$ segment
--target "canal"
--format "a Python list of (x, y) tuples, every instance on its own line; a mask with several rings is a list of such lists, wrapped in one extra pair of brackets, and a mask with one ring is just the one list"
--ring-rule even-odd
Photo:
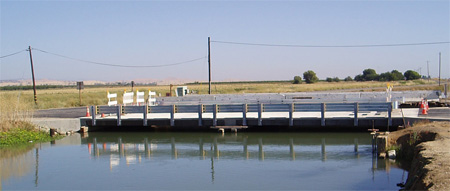
[(406, 180), (407, 172), (402, 169), (393, 161), (375, 158), (372, 153), (370, 133), (308, 133), (304, 132), (290, 133), (217, 133), (132, 132), (98, 132), (100, 133), (76, 134), (51, 143), (44, 143), (20, 149), (0, 149), (0, 189), (65, 190), (71, 189), (84, 190), (105, 190), (120, 189), (135, 190), (139, 189), (152, 190), (210, 190), (214, 189), (225, 190), (337, 190), (399, 190), (396, 184)]

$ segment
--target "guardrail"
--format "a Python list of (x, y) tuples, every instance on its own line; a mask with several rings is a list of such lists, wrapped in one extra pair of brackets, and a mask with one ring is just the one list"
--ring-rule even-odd
[(124, 114), (139, 113), (143, 113), (143, 125), (147, 127), (148, 113), (170, 113), (170, 125), (174, 127), (174, 115), (177, 113), (198, 113), (198, 125), (202, 127), (203, 114), (208, 113), (213, 113), (213, 126), (217, 126), (217, 113), (242, 113), (243, 126), (247, 126), (247, 113), (252, 112), (257, 112), (258, 116), (258, 126), (262, 126), (262, 114), (265, 112), (284, 112), (289, 113), (289, 126), (293, 126), (293, 112), (321, 112), (321, 125), (325, 127), (325, 118), (327, 112), (353, 112), (354, 116), (354, 126), (358, 126), (358, 113), (363, 112), (387, 112), (390, 127), (392, 124), (392, 102), (381, 102), (379, 103), (303, 103), (281, 104), (237, 104), (191, 105), (177, 105), (155, 106), (143, 105), (145, 106), (91, 106), (92, 120), (92, 124), (96, 126), (96, 115), (101, 114), (117, 114), (117, 125), (121, 126), (121, 116)]

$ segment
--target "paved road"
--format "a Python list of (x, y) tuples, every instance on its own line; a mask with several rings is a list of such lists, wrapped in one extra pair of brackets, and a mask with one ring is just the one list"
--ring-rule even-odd
[(430, 109), (427, 116), (429, 117), (438, 118), (446, 119), (450, 120), (450, 108), (448, 107), (443, 107), (439, 108), (430, 108)]
[(56, 109), (36, 110), (34, 113), (34, 118), (74, 118), (85, 117), (86, 113), (86, 107), (78, 107), (74, 108), (68, 108)]

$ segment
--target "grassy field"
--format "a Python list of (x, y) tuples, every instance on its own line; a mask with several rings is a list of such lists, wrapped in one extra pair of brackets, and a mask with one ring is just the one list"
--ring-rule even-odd
[[(39, 90), (37, 92), (38, 105), (34, 105), (33, 98), (33, 90), (0, 91), (1, 107), (10, 112), (7, 117), (11, 118), (15, 116), (26, 115), (29, 110), (40, 109), (74, 107), (92, 105), (104, 105), (108, 103), (106, 97), (107, 91), (118, 94), (119, 104), (122, 99), (122, 95), (124, 91), (131, 91), (131, 87), (115, 87), (101, 87), (85, 88), (82, 92), (82, 100), (81, 105), (79, 99), (79, 92), (74, 88), (66, 88)], [(254, 82), (250, 83), (224, 83), (212, 84), (212, 94), (232, 94), (255, 93), (279, 93), (300, 92), (323, 91), (333, 90), (338, 91), (385, 91), (386, 82), (320, 82), (313, 84), (293, 84), (289, 82), (265, 82), (257, 83)], [(434, 90), (439, 88), (435, 82), (431, 81), (418, 80), (416, 81), (407, 81), (391, 82), (394, 91), (411, 90)], [(157, 92), (157, 96), (164, 96), (170, 92), (170, 88), (167, 84), (166, 86), (159, 86), (135, 87), (134, 90), (147, 91), (149, 90)], [(208, 84), (191, 84), (187, 87), (199, 94), (208, 94)], [(173, 86), (173, 92), (177, 86)]]

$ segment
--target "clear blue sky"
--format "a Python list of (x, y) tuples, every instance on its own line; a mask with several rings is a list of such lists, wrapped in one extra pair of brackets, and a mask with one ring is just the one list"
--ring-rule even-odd
[[(207, 54), (207, 37), (210, 36), (213, 41), (226, 41), (271, 44), (319, 45), (349, 45), (394, 44), (450, 41), (450, 1), (263, 1), (133, 1), (9, 1), (1, 0), (0, 4), (1, 8), (1, 57), (25, 49), (29, 46), (56, 54), (89, 61), (120, 65), (157, 65), (172, 64), (204, 57), (197, 61), (168, 67), (148, 68), (121, 68), (95, 65), (72, 60), (33, 50), (36, 79), (77, 80), (100, 80), (107, 81), (130, 80), (147, 78), (154, 79), (178, 78), (204, 81), (208, 81)], [(450, 78), (449, 58), (450, 44), (418, 46), (355, 48), (296, 48), (235, 45), (212, 42), (211, 47), (213, 81), (234, 80), (290, 80), (308, 70), (314, 70), (320, 78), (355, 76), (367, 68), (373, 68), (379, 73), (396, 69), (403, 72), (409, 69), (420, 71), (426, 76), (428, 60), (430, 64), (430, 76), (438, 77), (438, 53), (442, 52), (442, 77)], [(16, 55), (0, 59), (0, 80), (30, 78), (29, 57), (27, 51)]]

